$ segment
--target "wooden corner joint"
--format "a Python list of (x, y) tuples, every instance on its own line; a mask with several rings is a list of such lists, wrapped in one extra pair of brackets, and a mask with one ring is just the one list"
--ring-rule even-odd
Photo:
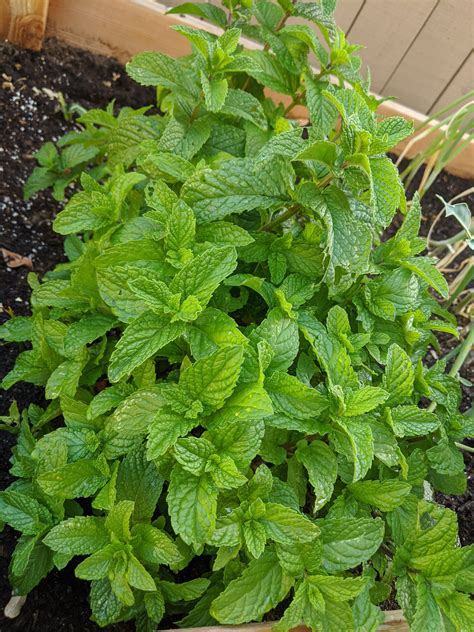
[(6, 24), (0, 25), (3, 36), (11, 42), (22, 47), (34, 50), (40, 50), (43, 42), (46, 26), (49, 0), (7, 0), (8, 10), (3, 13), (3, 20), (6, 20)]

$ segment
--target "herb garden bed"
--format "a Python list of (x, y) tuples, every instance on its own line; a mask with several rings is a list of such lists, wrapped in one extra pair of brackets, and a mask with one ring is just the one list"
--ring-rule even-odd
[[(42, 274), (64, 258), (62, 241), (50, 228), (58, 205), (48, 192), (41, 193), (31, 201), (22, 201), (22, 186), (33, 165), (32, 155), (44, 142), (58, 137), (74, 125), (65, 119), (68, 115), (68, 104), (77, 103), (86, 107), (104, 107), (114, 97), (118, 105), (138, 107), (153, 100), (154, 90), (140, 87), (126, 76), (122, 67), (114, 61), (71, 48), (59, 42), (49, 41), (42, 53), (32, 53), (4, 45), (0, 48), (0, 67), (5, 76), (0, 96), (0, 108), (10, 131), (3, 136), (0, 158), (2, 182), (0, 208), (3, 231), (0, 240), (0, 247), (30, 259), (35, 272)], [(45, 629), (96, 631), (97, 626), (89, 621), (89, 606), (87, 602), (87, 585), (74, 577), (73, 570), (51, 572), (29, 596), (19, 617), (11, 622), (0, 617), (0, 629), (7, 631)], [(6, 320), (7, 311), (11, 310), (17, 315), (29, 314), (28, 300), (30, 292), (26, 280), (28, 265), (12, 267), (0, 262), (0, 300), (4, 310), (0, 315), (0, 323)], [(444, 173), (424, 198), (422, 234), (426, 234), (439, 210), (436, 192), (448, 200), (468, 187), (466, 181)], [(437, 502), (458, 511), (460, 541), (465, 545), (473, 541), (471, 514), (474, 501), (473, 489), (469, 487), (465, 495), (453, 497), (436, 493)], [(42, 389), (19, 383), (7, 392), (0, 390), (0, 414), (6, 414), (11, 400), (16, 399), (21, 410), (30, 403), (44, 403)], [(9, 596), (7, 566), (15, 541), (14, 531), (8, 528), (0, 536), (0, 559), (1, 605), (5, 604)], [(13, 441), (11, 435), (0, 433), (0, 485), (3, 489), (10, 482), (8, 454)], [(1, 377), (11, 369), (20, 346), (10, 345), (2, 347)], [(385, 629), (395, 631), (406, 629), (398, 613), (388, 615)], [(457, 229), (441, 221), (433, 237), (441, 239), (451, 236)], [(473, 460), (471, 454), (465, 454), (466, 467), (471, 484)], [(451, 338), (441, 335), (442, 355), (450, 349)], [(133, 623), (121, 623), (108, 628), (114, 630), (133, 630)], [(472, 380), (472, 366), (464, 365), (462, 376)], [(466, 410), (470, 404), (469, 395), (465, 390), (461, 410)], [(62, 110), (54, 93), (62, 93), (66, 103)], [(174, 623), (172, 618), (161, 621), (160, 628), (170, 626)], [(266, 626), (245, 626), (253, 630), (263, 630)], [(277, 618), (281, 612), (270, 613), (269, 619)], [(192, 579), (192, 573), (183, 579)]]

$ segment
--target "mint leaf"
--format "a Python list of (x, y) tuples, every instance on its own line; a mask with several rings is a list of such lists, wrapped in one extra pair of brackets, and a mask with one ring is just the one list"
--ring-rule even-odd
[(209, 479), (207, 475), (199, 476), (190, 476), (181, 466), (177, 465), (173, 469), (167, 497), (167, 501), (173, 528), (187, 544), (202, 545), (210, 536), (215, 527), (217, 498), (217, 489)]
[(111, 357), (109, 368), (109, 379), (113, 382), (118, 382), (122, 377), (130, 375), (133, 370), (155, 354), (167, 344), (182, 335), (185, 331), (184, 324), (180, 322), (169, 323), (164, 319), (159, 317), (152, 313), (146, 312), (127, 327), (117, 345)]
[(384, 532), (384, 525), (381, 519), (350, 518), (342, 520), (334, 519), (327, 519), (316, 522), (321, 529), (322, 549), (322, 562), (325, 569), (329, 572), (333, 573), (352, 568), (365, 561), (371, 557), (379, 547), (382, 541)]
[(71, 555), (82, 555), (94, 553), (108, 544), (110, 537), (105, 527), (103, 519), (89, 516), (85, 517), (78, 517), (70, 518), (53, 527), (44, 539), (44, 543), (54, 551)]
[(372, 505), (385, 512), (392, 511), (397, 507), (402, 504), (405, 498), (411, 492), (411, 485), (398, 480), (387, 480), (383, 481), (360, 481), (347, 486), (354, 497), (361, 502)]
[(315, 496), (314, 509), (315, 513), (329, 501), (333, 493), (334, 487), (337, 477), (337, 460), (335, 455), (329, 446), (321, 441), (312, 441), (309, 445), (298, 447), (296, 453), (296, 457), (305, 467), (308, 473), (309, 481), (313, 488)]
[(226, 160), (219, 169), (203, 169), (187, 180), (182, 189), (181, 194), (183, 200), (193, 208), (198, 223), (204, 223), (221, 219), (233, 213), (241, 213), (257, 208), (266, 208), (276, 205), (282, 205), (289, 200), (289, 194), (293, 185), (293, 176), (286, 163), (280, 160), (275, 160), (270, 163), (257, 164), (249, 159)]
[(212, 616), (221, 623), (230, 624), (236, 624), (248, 622), (257, 619), (281, 601), (286, 595), (292, 584), (292, 579), (282, 570), (274, 553), (267, 551), (258, 559), (252, 561), (239, 577), (231, 581), (227, 587), (212, 603), (210, 610)]

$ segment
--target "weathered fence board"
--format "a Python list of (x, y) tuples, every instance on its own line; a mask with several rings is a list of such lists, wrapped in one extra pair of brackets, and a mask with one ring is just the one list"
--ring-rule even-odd
[(392, 76), (381, 90), (384, 94), (396, 94), (402, 102), (422, 112), (428, 112), (437, 100), (441, 98), (446, 88), (473, 47), (474, 3), (470, 0), (440, 0), (436, 7)]

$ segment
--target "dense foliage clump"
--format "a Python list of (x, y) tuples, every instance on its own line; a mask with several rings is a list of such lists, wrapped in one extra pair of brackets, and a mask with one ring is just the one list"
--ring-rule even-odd
[[(474, 582), (472, 548), (458, 548), (456, 514), (429, 501), (430, 488), (458, 494), (465, 490), (462, 456), (455, 444), (473, 429), (459, 412), (460, 388), (441, 360), (427, 369), (422, 361), (438, 330), (457, 334), (454, 319), (435, 301), (430, 288), (446, 297), (447, 286), (418, 235), (421, 209), (417, 198), (408, 203), (396, 169), (385, 153), (412, 131), (405, 119), (376, 117), (378, 103), (359, 74), (360, 60), (333, 21), (334, 1), (315, 2), (226, 1), (227, 12), (210, 4), (185, 4), (178, 10), (207, 18), (224, 30), (220, 36), (183, 26), (175, 28), (192, 43), (192, 54), (176, 60), (160, 53), (140, 53), (127, 65), (128, 74), (142, 84), (156, 87), (160, 113), (127, 109), (90, 110), (78, 119), (83, 128), (41, 148), (26, 194), (54, 184), (57, 197), (78, 178), (82, 187), (56, 216), (54, 229), (65, 237), (67, 263), (61, 263), (40, 282), (31, 273), (32, 317), (13, 317), (0, 330), (3, 340), (32, 343), (2, 382), (5, 389), (22, 380), (45, 388), (46, 409), (32, 405), (21, 414), (11, 468), (17, 479), (0, 497), (0, 518), (21, 533), (9, 570), (14, 591), (26, 595), (51, 569), (74, 564), (76, 576), (90, 582), (91, 617), (101, 626), (135, 618), (138, 630), (153, 630), (165, 616), (185, 627), (257, 621), (284, 600), (286, 608), (276, 629), (283, 632), (303, 621), (313, 630), (371, 632), (384, 618), (378, 605), (394, 593), (414, 630), (468, 630), (474, 615), (468, 593)], [(303, 127), (287, 117), (300, 103), (308, 108), (310, 122)], [(405, 218), (391, 239), (381, 239), (398, 209)], [(249, 51), (241, 45), (242, 34), (262, 44)], [(308, 56), (316, 55), (319, 72), (313, 71)]]

